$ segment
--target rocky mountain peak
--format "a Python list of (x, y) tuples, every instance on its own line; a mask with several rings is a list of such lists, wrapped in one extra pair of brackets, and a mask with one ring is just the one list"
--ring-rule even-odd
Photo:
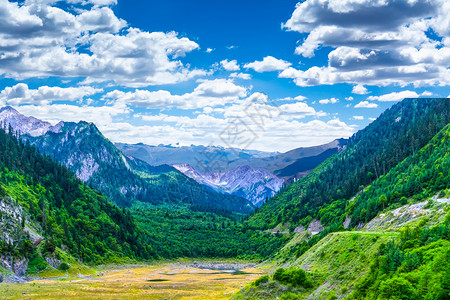
[(28, 134), (32, 136), (39, 136), (45, 134), (49, 129), (52, 125), (48, 122), (43, 121), (38, 119), (34, 117), (28, 117), (20, 113), (15, 109), (10, 106), (7, 106), (0, 109), (0, 121), (6, 129), (10, 125), (14, 131), (17, 131), (21, 134)]

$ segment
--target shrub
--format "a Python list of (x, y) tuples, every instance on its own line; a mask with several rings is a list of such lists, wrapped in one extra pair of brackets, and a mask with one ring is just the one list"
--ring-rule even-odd
[(405, 279), (400, 277), (395, 277), (381, 282), (380, 287), (380, 296), (384, 299), (406, 299), (404, 300), (416, 299), (416, 295), (411, 283)]
[(273, 276), (273, 279), (283, 284), (290, 284), (294, 286), (301, 286), (307, 288), (312, 287), (312, 282), (308, 275), (303, 269), (299, 269), (295, 268), (287, 269), (280, 268), (275, 271), (275, 272)]
[(65, 271), (69, 270), (70, 266), (70, 265), (64, 262), (62, 262), (58, 267), (59, 270)]
[(267, 275), (265, 275), (260, 277), (256, 280), (255, 280), (254, 284), (256, 285), (254, 286), (259, 286), (264, 283), (267, 283), (269, 280), (269, 276)]
[(53, 253), (54, 252), (56, 248), (56, 244), (54, 240), (50, 238), (46, 240), (44, 245), (43, 250), (49, 253)]

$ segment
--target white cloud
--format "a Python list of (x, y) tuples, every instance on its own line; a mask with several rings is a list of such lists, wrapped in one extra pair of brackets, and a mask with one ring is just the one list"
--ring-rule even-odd
[(110, 102), (123, 103), (127, 105), (131, 105), (144, 108), (153, 109), (165, 109), (169, 108), (192, 109), (202, 108), (206, 106), (222, 106), (228, 103), (232, 103), (247, 95), (247, 89), (235, 84), (230, 80), (220, 79), (208, 80), (203, 81), (195, 88), (193, 92), (180, 95), (174, 95), (170, 92), (166, 90), (151, 91), (138, 89), (133, 92), (124, 92), (119, 90), (115, 90), (108, 93), (102, 97)]
[(367, 87), (366, 89), (362, 84), (357, 84), (359, 85), (355, 85), (352, 89), (352, 93), (355, 94), (363, 95), (368, 93)]
[(220, 79), (216, 79), (214, 80), (207, 80), (201, 81), (201, 83), (195, 88), (194, 93), (201, 96), (224, 97), (242, 97), (246, 96), (247, 92), (246, 88), (234, 84), (232, 80)]
[(305, 103), (303, 102), (295, 102), (297, 103), (284, 104), (278, 107), (281, 111), (283, 117), (287, 117), (289, 119), (299, 119), (303, 118), (307, 116), (313, 116), (317, 115), (316, 111)]
[[(98, 6), (110, 6), (115, 5), (117, 4), (117, 0), (65, 0), (70, 3), (76, 4), (76, 3), (84, 5), (92, 4)], [(50, 3), (57, 2), (56, 0), (55, 0), (50, 0), (46, 2), (52, 2)]]
[(233, 60), (229, 61), (226, 59), (224, 61), (223, 59), (220, 63), (223, 68), (228, 71), (236, 71), (240, 70), (240, 68), (238, 64), (237, 65), (237, 60)]
[(367, 101), (361, 101), (361, 102), (355, 105), (354, 107), (357, 108), (377, 108), (378, 106), (378, 104), (369, 102)]
[(163, 84), (171, 84), (206, 75), (206, 70), (191, 70), (182, 64), (177, 58), (199, 48), (198, 44), (185, 37), (181, 38), (174, 32), (147, 32), (134, 28), (124, 28), (128, 25), (124, 20), (117, 18), (111, 9), (104, 5), (114, 5), (115, 1), (104, 0), (88, 1), (80, 1), (85, 4), (95, 4), (85, 9), (66, 11), (51, 5), (58, 1), (27, 1), (22, 5), (4, 0), (0, 0), (0, 75), (17, 79), (54, 76), (86, 78), (85, 83), (111, 81), (117, 84), (135, 87)]
[[(308, 35), (297, 48), (296, 53), (308, 58), (313, 57), (318, 49), (332, 48), (328, 55), (328, 65), (323, 67), (312, 67), (307, 70), (285, 70), (280, 77), (293, 78), (295, 83), (300, 86), (341, 83), (364, 84), (383, 86), (391, 84), (407, 85), (412, 83), (416, 86), (433, 85), (445, 86), (450, 84), (449, 70), (450, 62), (450, 25), (450, 3), (445, 0), (415, 1), (405, 0), (344, 0), (307, 0), (298, 4), (290, 19), (283, 26), (288, 30), (296, 31)], [(428, 34), (432, 30), (437, 37)]]
[(353, 119), (356, 120), (364, 120), (364, 116), (353, 116)]
[(333, 97), (334, 98), (327, 99), (325, 99), (319, 100), (320, 105), (321, 104), (334, 104), (338, 102), (340, 100), (338, 99)]
[[(40, 105), (24, 105), (16, 108), (22, 113), (55, 123), (61, 121), (75, 121), (84, 120), (95, 123), (104, 134), (114, 142), (122, 142), (133, 143), (142, 142), (152, 145), (158, 144), (179, 143), (183, 145), (198, 144), (212, 144), (228, 147), (232, 146), (271, 151), (287, 151), (300, 146), (310, 146), (326, 143), (340, 137), (348, 137), (354, 133), (354, 128), (335, 118), (327, 122), (316, 120), (301, 122), (298, 119), (314, 114), (314, 110), (301, 102), (274, 107), (267, 95), (255, 93), (246, 98), (222, 109), (222, 117), (215, 117), (207, 114), (220, 109), (209, 107), (193, 118), (185, 116), (173, 115), (169, 112), (165, 113), (148, 114), (144, 113), (135, 114), (133, 119), (139, 118), (148, 123), (147, 125), (134, 125), (124, 120), (132, 112), (125, 101), (113, 101), (111, 105), (107, 105), (95, 107), (62, 104)], [(231, 138), (227, 133), (235, 132), (235, 128), (239, 133), (238, 139)], [(315, 116), (322, 116), (327, 114), (319, 111)]]
[(205, 51), (206, 53), (210, 53), (214, 51), (216, 49), (211, 48), (207, 48)]
[[(176, 143), (180, 141), (183, 145), (196, 144), (205, 144), (205, 141), (210, 141), (210, 144), (219, 145), (226, 147), (233, 147), (271, 151), (275, 149), (279, 151), (287, 151), (300, 146), (311, 146), (326, 143), (338, 137), (347, 137), (353, 135), (354, 129), (337, 118), (326, 122), (315, 120), (303, 122), (286, 118), (274, 117), (269, 114), (262, 115), (263, 122), (259, 123), (260, 119), (245, 118), (237, 111), (243, 107), (239, 105), (230, 110), (225, 119), (200, 114), (195, 118), (189, 118), (176, 116), (158, 115), (140, 116), (146, 120), (152, 122), (163, 120), (176, 124), (171, 127), (161, 126), (154, 126), (136, 127), (129, 132), (124, 126), (121, 131), (120, 140), (126, 140), (131, 143), (142, 142), (153, 145), (163, 143)], [(237, 138), (232, 134), (230, 139), (229, 133), (240, 132)], [(296, 137), (294, 143), (292, 136)], [(201, 141), (197, 138), (201, 136)]]
[(391, 93), (378, 96), (370, 96), (366, 99), (371, 100), (375, 100), (383, 102), (392, 101), (400, 101), (406, 98), (418, 98), (419, 96), (416, 92), (407, 90), (399, 92), (393, 92)]
[(245, 80), (249, 80), (253, 77), (251, 75), (247, 73), (243, 73), (239, 72), (240, 73), (235, 72), (230, 74), (230, 78), (237, 78)]
[(76, 17), (83, 29), (83, 31), (107, 32), (111, 32), (115, 33), (126, 26), (127, 24), (125, 21), (116, 17), (111, 9), (107, 7), (102, 7), (98, 8), (94, 8), (90, 10), (83, 12)]
[(279, 101), (303, 101), (307, 99), (308, 98), (302, 95), (299, 95), (295, 97), (287, 97), (280, 99), (276, 99)]
[(345, 100), (349, 101), (353, 101), (355, 99), (351, 96), (347, 97), (345, 97)]
[(433, 93), (429, 91), (423, 91), (425, 92), (421, 93), (421, 96), (428, 97), (433, 95)]
[(93, 122), (98, 126), (102, 128), (102, 130), (107, 128), (109, 124), (112, 124), (114, 117), (129, 113), (129, 109), (122, 105), (104, 106), (97, 107), (91, 106), (81, 106), (62, 104), (53, 104), (51, 105), (23, 105), (15, 108), (21, 113), (25, 115), (30, 115), (36, 117), (36, 118), (45, 120), (55, 124), (60, 121), (71, 122), (77, 122), (82, 120), (84, 121)]
[(0, 101), (9, 105), (32, 104), (47, 104), (56, 101), (72, 101), (81, 100), (85, 97), (103, 92), (103, 89), (97, 89), (88, 86), (74, 87), (70, 87), (66, 88), (58, 87), (41, 86), (37, 89), (29, 89), (28, 84), (20, 83), (11, 87), (7, 87), (0, 92)]
[(264, 72), (279, 71), (283, 70), (292, 65), (288, 62), (280, 59), (277, 59), (271, 56), (267, 56), (261, 61), (256, 61), (244, 65), (245, 68), (250, 68), (260, 73)]

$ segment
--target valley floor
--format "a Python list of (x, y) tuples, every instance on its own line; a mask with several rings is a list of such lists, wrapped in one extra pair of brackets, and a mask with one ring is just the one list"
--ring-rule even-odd
[(245, 285), (259, 277), (264, 271), (258, 268), (249, 268), (236, 271), (202, 269), (187, 265), (175, 264), (166, 264), (168, 265), (144, 266), (128, 269), (112, 270), (98, 273), (90, 277), (74, 279), (55, 279), (39, 280), (21, 284), (6, 283), (0, 284), (0, 299), (126, 299), (228, 299)]

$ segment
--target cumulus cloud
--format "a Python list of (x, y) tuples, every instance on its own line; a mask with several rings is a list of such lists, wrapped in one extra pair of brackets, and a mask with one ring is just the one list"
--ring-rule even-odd
[(332, 97), (334, 98), (327, 99), (323, 99), (319, 100), (319, 103), (322, 104), (333, 104), (338, 102), (339, 100), (339, 99)]
[(354, 107), (357, 108), (377, 108), (378, 106), (378, 104), (369, 102), (367, 101), (361, 101), (361, 102), (355, 105)]
[[(314, 110), (303, 103), (288, 104), (280, 108), (273, 105), (266, 95), (259, 93), (255, 93), (221, 110), (222, 115), (216, 116), (207, 115), (216, 109), (210, 108), (194, 117), (175, 115), (168, 113), (158, 113), (154, 114), (144, 113), (134, 114), (135, 117), (149, 123), (144, 125), (134, 125), (129, 122), (121, 121), (132, 113), (126, 102), (114, 101), (109, 105), (97, 106), (80, 106), (67, 104), (25, 105), (16, 107), (21, 113), (49, 121), (54, 124), (60, 121), (78, 121), (83, 120), (95, 123), (104, 134), (114, 142), (123, 142), (132, 143), (143, 142), (151, 145), (181, 142), (182, 145), (199, 144), (212, 144), (228, 147), (232, 146), (241, 147), (248, 145), (247, 149), (257, 149), (269, 151), (287, 151), (300, 146), (309, 146), (321, 144), (331, 141), (337, 138), (351, 136), (354, 132), (354, 128), (337, 119), (326, 121), (315, 120), (302, 122), (297, 120), (312, 114)], [(237, 139), (229, 137), (232, 132), (239, 133)], [(243, 139), (251, 142), (242, 145)], [(281, 117), (291, 113), (292, 117)], [(323, 115), (319, 111), (316, 115)], [(258, 113), (252, 116), (252, 112)]]
[(171, 84), (207, 74), (204, 70), (189, 70), (178, 58), (194, 50), (199, 49), (199, 45), (185, 37), (179, 38), (176, 32), (148, 32), (127, 26), (125, 21), (117, 17), (108, 5), (114, 5), (116, 1), (105, 0), (71, 1), (84, 4), (92, 4), (84, 9), (76, 9), (69, 12), (51, 5), (58, 1), (27, 1), (22, 4), (5, 0), (0, 0), (0, 74), (4, 76), (19, 79), (50, 76), (77, 77), (86, 78), (85, 83), (111, 81), (117, 84), (134, 87), (164, 84)]
[[(308, 58), (313, 57), (318, 49), (330, 48), (328, 56), (328, 65), (323, 67), (313, 67), (307, 70), (285, 70), (280, 77), (293, 78), (295, 83), (301, 86), (342, 83), (381, 85), (397, 84), (404, 85), (412, 83), (416, 86), (433, 85), (450, 85), (448, 66), (450, 66), (450, 3), (445, 0), (413, 1), (407, 0), (382, 0), (378, 1), (368, 0), (307, 0), (298, 4), (290, 19), (283, 25), (285, 29), (306, 34), (306, 37), (296, 49), (296, 53)], [(434, 35), (428, 33), (433, 31)]]
[(143, 108), (154, 109), (179, 108), (182, 109), (196, 109), (208, 106), (212, 107), (217, 106), (222, 106), (226, 104), (235, 102), (239, 99), (247, 96), (247, 89), (232, 82), (234, 81), (223, 79), (217, 79), (213, 80), (207, 80), (203, 81), (195, 88), (193, 92), (180, 95), (175, 95), (166, 90), (151, 91), (138, 89), (133, 92), (125, 92), (120, 90), (116, 90), (109, 92), (102, 97), (109, 102), (116, 102)]
[(226, 59), (224, 61), (223, 59), (220, 63), (223, 68), (228, 71), (236, 71), (240, 70), (240, 68), (238, 64), (237, 65), (237, 60), (233, 60), (229, 61)]
[(77, 122), (82, 120), (95, 123), (95, 124), (103, 129), (106, 129), (108, 125), (113, 123), (114, 117), (121, 115), (127, 114), (131, 111), (126, 106), (118, 105), (93, 107), (95, 106), (80, 106), (65, 104), (51, 104), (49, 105), (23, 105), (15, 108), (21, 113), (25, 115), (30, 115), (40, 119), (48, 121), (54, 124), (60, 121), (68, 121)]
[(358, 94), (363, 95), (368, 93), (367, 87), (366, 89), (362, 84), (357, 84), (359, 85), (355, 85), (352, 89), (352, 93), (354, 94)]
[(244, 67), (248, 69), (250, 68), (254, 70), (259, 73), (266, 72), (276, 71), (280, 71), (285, 69), (292, 65), (288, 62), (280, 59), (277, 59), (271, 56), (267, 56), (261, 61), (255, 61), (251, 63), (245, 64)]
[(356, 120), (364, 120), (364, 116), (353, 116), (353, 119)]
[(232, 78), (237, 78), (245, 80), (249, 80), (253, 77), (251, 75), (247, 73), (243, 73), (239, 72), (240, 73), (235, 72), (233, 73), (231, 73), (230, 76)]
[(288, 97), (280, 99), (277, 100), (281, 101), (303, 101), (307, 99), (308, 98), (302, 95), (299, 95), (295, 97)]
[(398, 92), (394, 92), (387, 94), (376, 96), (370, 96), (366, 99), (371, 100), (375, 100), (383, 102), (392, 101), (400, 101), (406, 98), (416, 98), (420, 96), (417, 93), (413, 91), (406, 90), (404, 91)]
[(11, 87), (7, 87), (0, 92), (0, 101), (9, 105), (32, 104), (47, 104), (56, 101), (72, 101), (81, 100), (85, 97), (103, 92), (103, 89), (97, 89), (88, 86), (74, 87), (70, 87), (66, 88), (58, 87), (41, 86), (37, 89), (29, 89), (28, 84), (20, 83)]

